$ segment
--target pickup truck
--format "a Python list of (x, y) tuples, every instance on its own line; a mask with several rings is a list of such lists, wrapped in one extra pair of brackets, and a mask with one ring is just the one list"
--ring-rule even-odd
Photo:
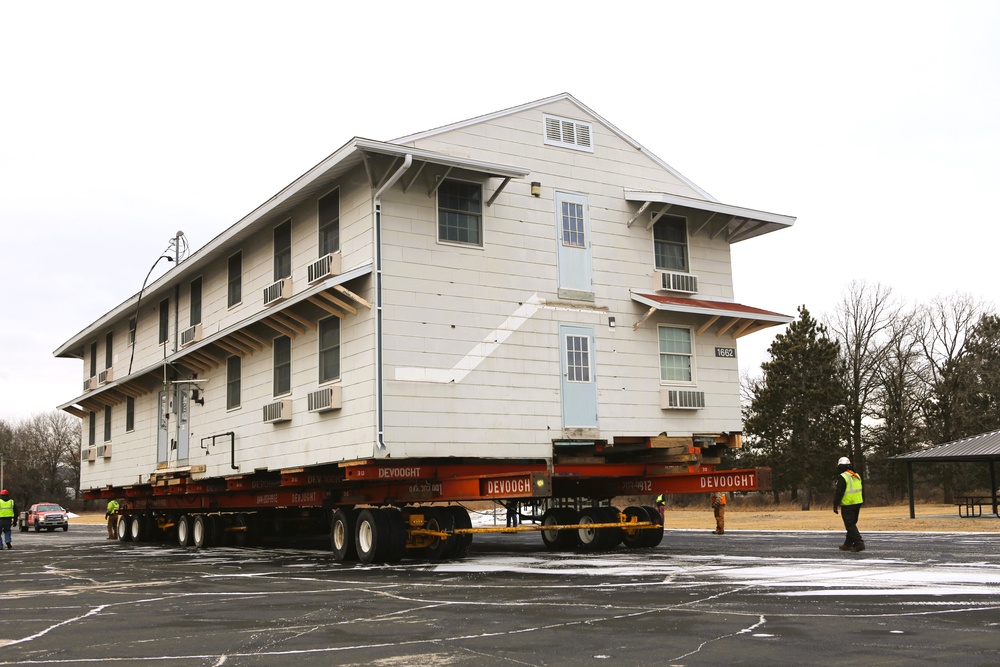
[(21, 532), (27, 532), (31, 526), (39, 533), (43, 528), (51, 532), (60, 527), (64, 531), (68, 531), (68, 512), (58, 504), (52, 503), (38, 503), (30, 506), (27, 512), (21, 512), (18, 518), (18, 527)]

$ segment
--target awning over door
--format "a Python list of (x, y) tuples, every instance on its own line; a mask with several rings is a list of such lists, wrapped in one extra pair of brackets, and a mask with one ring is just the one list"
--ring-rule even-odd
[(768, 327), (786, 324), (793, 321), (793, 317), (737, 303), (705, 300), (663, 295), (649, 292), (632, 290), (631, 296), (634, 301), (649, 307), (644, 316), (633, 325), (633, 330), (639, 328), (654, 312), (661, 311), (696, 315), (701, 320), (696, 333), (714, 332), (717, 337), (727, 335), (735, 339)]

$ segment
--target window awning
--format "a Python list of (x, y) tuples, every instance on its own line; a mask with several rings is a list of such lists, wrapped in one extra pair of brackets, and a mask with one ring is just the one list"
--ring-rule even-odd
[(700, 335), (714, 327), (716, 337), (728, 335), (734, 339), (753, 333), (762, 329), (792, 322), (795, 318), (773, 312), (732, 302), (713, 301), (672, 296), (633, 290), (631, 294), (632, 300), (649, 307), (644, 316), (634, 324), (633, 330), (637, 329), (655, 312), (660, 311), (689, 314), (701, 317), (701, 322), (696, 331)]
[(726, 204), (667, 193), (625, 189), (624, 194), (626, 200), (643, 204), (629, 220), (627, 226), (632, 226), (648, 209), (650, 213), (645, 225), (650, 229), (659, 217), (667, 213), (689, 218), (689, 234), (694, 235), (704, 231), (713, 239), (723, 234), (729, 243), (734, 243), (792, 226), (795, 221), (795, 217), (750, 209)]

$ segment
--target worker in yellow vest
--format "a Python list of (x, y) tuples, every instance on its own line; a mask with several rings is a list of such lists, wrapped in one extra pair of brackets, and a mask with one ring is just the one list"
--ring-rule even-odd
[(727, 496), (725, 492), (713, 492), (710, 497), (710, 504), (713, 509), (716, 523), (716, 529), (712, 532), (715, 534), (724, 534), (725, 513), (725, 509), (727, 501)]
[(117, 513), (120, 507), (120, 505), (116, 499), (111, 499), (108, 503), (106, 513), (108, 535), (107, 539), (117, 539)]
[(862, 479), (853, 469), (849, 458), (841, 457), (838, 462), (837, 471), (836, 488), (834, 498), (834, 512), (841, 514), (846, 531), (845, 542), (838, 548), (843, 551), (859, 552), (865, 550), (865, 544), (857, 526), (860, 510), (863, 503), (862, 484)]
[(11, 531), (11, 527), (16, 517), (15, 502), (6, 489), (0, 490), (0, 533), (7, 549), (12, 549)]

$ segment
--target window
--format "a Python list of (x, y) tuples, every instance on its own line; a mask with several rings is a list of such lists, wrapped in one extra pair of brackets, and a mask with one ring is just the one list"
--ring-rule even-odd
[(194, 279), (190, 284), (190, 318), (189, 325), (192, 326), (201, 323), (202, 313), (202, 277)]
[(278, 396), (290, 393), (291, 389), (291, 339), (286, 336), (281, 336), (273, 340), (273, 395)]
[(227, 409), (232, 409), (239, 408), (241, 404), (241, 365), (242, 359), (237, 356), (231, 356), (227, 358)]
[(135, 317), (129, 319), (128, 328), (128, 345), (134, 345), (135, 341), (136, 329), (137, 323)]
[(105, 353), (105, 369), (112, 368), (113, 364), (113, 332), (109, 332), (106, 334)]
[(692, 362), (693, 355), (691, 330), (686, 328), (660, 326), (658, 329), (661, 382), (680, 382), (689, 383), (693, 381)]
[(104, 441), (108, 443), (111, 439), (112, 417), (112, 406), (106, 405), (104, 411)]
[(687, 233), (686, 226), (686, 219), (673, 216), (662, 216), (654, 225), (653, 231), (654, 241), (655, 263), (656, 269), (665, 270), (688, 271)]
[(169, 338), (169, 299), (163, 299), (159, 305), (159, 319), (158, 342), (161, 344), (167, 342)]
[(562, 201), (561, 206), (562, 232), (562, 241), (565, 246), (582, 248), (586, 248), (586, 234), (584, 212), (584, 205), (578, 202)]
[(482, 245), (482, 189), (479, 184), (450, 180), (444, 180), (438, 191), (438, 212), (439, 222), (438, 237), (439, 241), (476, 245)]
[(340, 203), (338, 189), (319, 199), (318, 206), (318, 233), (319, 257), (340, 251), (339, 209)]
[(276, 282), (281, 279), (291, 277), (291, 219), (274, 228), (274, 281)]
[(134, 431), (135, 425), (135, 399), (130, 396), (126, 398), (126, 432), (130, 432)]
[(89, 412), (88, 442), (90, 446), (94, 446), (96, 441), (96, 413), (92, 412)]
[(591, 366), (589, 344), (589, 337), (585, 336), (568, 335), (566, 339), (566, 358), (567, 378), (569, 382), (590, 382)]
[(232, 307), (242, 302), (242, 252), (238, 252), (229, 258), (228, 265), (228, 307)]
[(90, 350), (90, 377), (93, 377), (97, 375), (97, 341), (91, 343)]
[(323, 383), (338, 379), (340, 375), (341, 327), (340, 319), (336, 317), (331, 317), (320, 321), (318, 338), (319, 354), (319, 383)]

